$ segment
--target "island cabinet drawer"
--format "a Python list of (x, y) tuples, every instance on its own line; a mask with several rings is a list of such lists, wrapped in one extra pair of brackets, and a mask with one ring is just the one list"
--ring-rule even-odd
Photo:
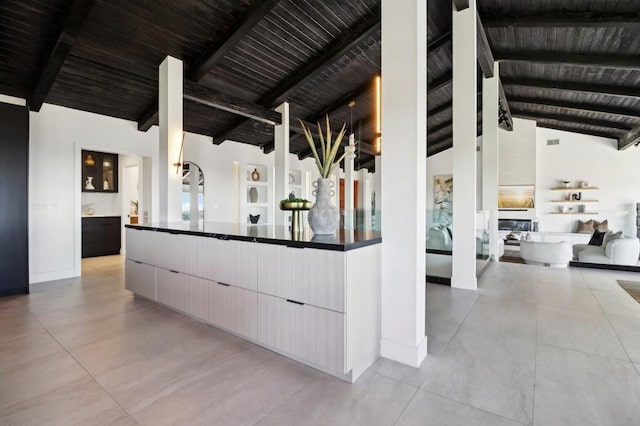
[(345, 314), (291, 301), (276, 297), (258, 293), (258, 341), (283, 353), (333, 371), (343, 374), (348, 373), (345, 361)]
[(258, 319), (257, 292), (224, 284), (203, 280), (211, 284), (212, 293), (207, 320), (214, 325), (233, 332), (253, 340), (257, 340), (257, 323)]
[(303, 249), (270, 244), (258, 244), (258, 291), (286, 299), (291, 299), (315, 306), (345, 313), (345, 252), (305, 248)]
[(125, 265), (125, 287), (134, 293), (153, 300), (156, 300), (156, 267), (136, 261), (127, 259)]
[(157, 251), (159, 255), (156, 261), (158, 266), (188, 274), (196, 275), (196, 237), (182, 234), (174, 234), (163, 232), (157, 232)]
[(192, 237), (196, 242), (196, 270), (195, 275), (218, 282), (255, 291), (257, 287), (257, 244), (253, 242), (220, 239), (204, 237)]
[(161, 244), (159, 233), (154, 231), (143, 230), (132, 228), (126, 228), (126, 257), (130, 259), (157, 266), (162, 266), (165, 258), (164, 252), (164, 248)]
[(192, 277), (175, 271), (171, 271), (163, 268), (157, 268), (156, 277), (156, 287), (157, 301), (163, 304), (182, 312), (189, 313), (192, 301)]

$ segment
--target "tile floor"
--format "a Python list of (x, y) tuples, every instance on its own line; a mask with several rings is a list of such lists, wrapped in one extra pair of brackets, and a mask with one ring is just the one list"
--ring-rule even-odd
[(118, 256), (84, 261), (84, 277), (34, 285), (31, 295), (0, 299), (0, 425), (138, 424), (161, 424), (361, 425), (640, 425), (640, 306), (616, 284), (616, 278), (640, 280), (640, 274), (578, 269), (562, 270), (510, 264), (494, 264), (481, 279), (477, 293), (429, 284), (427, 291), (427, 326), (430, 354), (419, 370), (381, 359), (352, 386), (239, 339), (148, 302), (134, 298), (123, 287), (122, 259)]

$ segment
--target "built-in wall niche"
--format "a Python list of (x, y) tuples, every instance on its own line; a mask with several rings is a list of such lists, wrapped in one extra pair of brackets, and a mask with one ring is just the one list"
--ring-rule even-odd
[(288, 180), (289, 178), (289, 185), (290, 193), (293, 193), (296, 198), (304, 198), (303, 193), (303, 175), (302, 171), (298, 170), (290, 170)]
[(270, 167), (264, 164), (252, 163), (245, 163), (240, 170), (244, 170), (239, 175), (239, 185), (240, 195), (239, 200), (240, 214), (239, 221), (249, 224), (260, 224), (258, 225), (270, 224), (272, 220), (272, 215), (271, 211), (273, 204), (272, 171)]
[(118, 154), (114, 154), (94, 151), (82, 150), (82, 175), (81, 188), (82, 192), (93, 192), (118, 193)]
[(258, 186), (251, 183), (248, 183), (246, 192), (247, 192), (246, 202), (252, 205), (266, 205), (268, 202), (268, 190), (267, 186), (263, 185)]
[(265, 165), (248, 163), (246, 166), (246, 181), (251, 182), (255, 185), (263, 184), (266, 185), (269, 180), (268, 167)]

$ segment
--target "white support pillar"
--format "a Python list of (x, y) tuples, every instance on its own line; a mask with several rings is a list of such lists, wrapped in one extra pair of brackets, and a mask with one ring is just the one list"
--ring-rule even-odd
[(198, 224), (199, 220), (199, 208), (198, 204), (199, 186), (200, 170), (198, 166), (193, 163), (189, 163), (189, 181), (190, 203), (190, 221), (194, 224)]
[(382, 170), (376, 169), (381, 174), (383, 223), (382, 228), (382, 287), (381, 356), (415, 367), (420, 365), (427, 353), (427, 339), (425, 335), (425, 253), (426, 133), (426, 95), (427, 91), (426, 74), (427, 6), (425, 0), (382, 0)]
[(182, 220), (182, 168), (173, 164), (180, 161), (180, 153), (183, 136), (183, 62), (168, 55), (159, 67), (159, 185), (159, 220), (163, 222), (174, 222)]
[(381, 229), (381, 209), (383, 196), (382, 191), (382, 185), (381, 181), (382, 171), (382, 166), (381, 155), (375, 155), (375, 172), (373, 178), (373, 183), (374, 193), (372, 196), (372, 228), (377, 230)]
[(344, 225), (345, 229), (353, 229), (354, 227), (355, 204), (354, 197), (355, 173), (354, 161), (355, 157), (355, 141), (354, 136), (352, 133), (349, 137), (349, 145), (345, 148), (346, 154), (344, 161), (345, 170), (344, 171)]
[(454, 3), (453, 10), (452, 44), (453, 52), (453, 202), (452, 287), (476, 290), (477, 286), (476, 270), (476, 181), (477, 155), (476, 151), (477, 141), (476, 131), (477, 111), (477, 87), (476, 0), (469, 0), (469, 8), (457, 12)]
[(494, 77), (483, 79), (483, 96), (482, 121), (483, 125), (482, 152), (482, 208), (489, 211), (489, 253), (497, 262), (498, 258), (498, 153), (499, 127), (498, 123), (499, 111), (499, 62), (494, 62)]
[(275, 126), (274, 131), (275, 163), (274, 189), (275, 221), (275, 225), (287, 225), (286, 212), (282, 211), (278, 208), (280, 200), (288, 198), (289, 192), (289, 174), (290, 170), (289, 163), (289, 136), (290, 132), (289, 123), (289, 103), (285, 102), (274, 109), (282, 115), (282, 123)]
[(371, 175), (364, 167), (358, 171), (359, 175), (359, 198), (358, 202), (361, 210), (361, 216), (364, 223), (360, 224), (365, 229), (372, 229), (371, 212), (371, 201), (372, 188)]

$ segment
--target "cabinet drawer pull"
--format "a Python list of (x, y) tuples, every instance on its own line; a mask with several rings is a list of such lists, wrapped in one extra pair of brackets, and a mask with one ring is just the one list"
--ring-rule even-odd
[(137, 264), (142, 264), (144, 263), (136, 260), (132, 261)]
[(287, 302), (295, 304), (302, 306), (305, 305), (304, 303), (289, 299), (286, 299)]
[(230, 287), (230, 285), (225, 283), (219, 282), (216, 283), (222, 286), (229, 287)]
[(176, 273), (174, 274), (179, 274), (179, 271), (174, 270), (170, 269), (169, 268), (169, 272)]
[(287, 248), (299, 249), (303, 249), (306, 247), (302, 247), (293, 245), (286, 245)]

